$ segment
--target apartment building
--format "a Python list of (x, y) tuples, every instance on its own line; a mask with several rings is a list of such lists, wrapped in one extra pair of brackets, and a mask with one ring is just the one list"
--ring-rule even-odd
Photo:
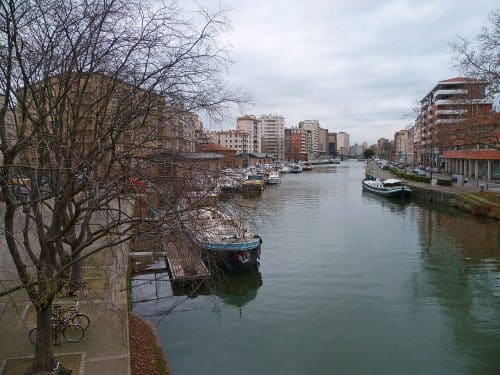
[(421, 110), (415, 126), (419, 128), (418, 153), (423, 164), (440, 167), (451, 173), (460, 173), (471, 177), (500, 178), (500, 152), (492, 146), (500, 140), (498, 125), (500, 116), (491, 110), (493, 101), (486, 96), (488, 83), (465, 77), (456, 77), (448, 80), (439, 81), (421, 101)]
[[(17, 105), (32, 113), (25, 126), (29, 141), (19, 155), (19, 161), (29, 169), (28, 174), (41, 170), (45, 173), (89, 170), (96, 176), (104, 178), (129, 175), (140, 175), (147, 172), (156, 155), (163, 153), (188, 153), (194, 151), (196, 118), (179, 104), (168, 104), (164, 97), (150, 90), (146, 90), (134, 85), (103, 74), (69, 73), (54, 76), (42, 82), (36, 92), (21, 93)], [(58, 107), (53, 110), (57, 116), (46, 118), (34, 102), (56, 102)], [(63, 157), (65, 161), (64, 167), (57, 161)], [(43, 131), (39, 131), (40, 126), (44, 126)]]
[(337, 135), (337, 148), (338, 152), (342, 155), (346, 155), (349, 153), (350, 143), (350, 137), (348, 133), (344, 132), (338, 132)]
[(284, 160), (285, 148), (285, 121), (283, 116), (269, 114), (271, 115), (263, 115), (259, 117), (261, 129), (261, 152), (274, 155), (274, 157), (280, 160)]
[(250, 143), (248, 152), (255, 153), (262, 153), (261, 140), (262, 135), (261, 132), (261, 121), (252, 115), (245, 115), (237, 118), (236, 123), (236, 130), (242, 131), (248, 133), (250, 137)]
[(337, 155), (337, 133), (332, 133), (328, 132), (327, 135), (327, 153), (329, 157), (332, 157)]
[(230, 130), (226, 131), (222, 131), (210, 132), (210, 137), (213, 143), (231, 150), (236, 150), (237, 153), (250, 153), (252, 145), (252, 139), (251, 135), (247, 132), (239, 130)]
[(284, 159), (291, 161), (307, 161), (312, 151), (313, 139), (312, 132), (313, 131), (299, 128), (290, 128), (285, 130), (285, 154)]
[(413, 164), (413, 158), (412, 147), (410, 147), (410, 138), (409, 140), (410, 130), (404, 129), (399, 131), (395, 132), (394, 137), (394, 154), (392, 158), (395, 161), (406, 164)]
[(312, 134), (312, 155), (309, 157), (314, 158), (319, 154), (320, 150), (320, 125), (318, 120), (304, 120), (299, 122), (298, 127), (298, 128), (308, 130), (310, 130)]

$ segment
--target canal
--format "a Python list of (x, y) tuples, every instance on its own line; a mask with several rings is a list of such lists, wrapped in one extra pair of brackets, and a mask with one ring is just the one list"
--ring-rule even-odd
[(339, 165), (321, 166), (310, 172), (283, 176), (281, 185), (268, 187), (261, 198), (251, 201), (264, 213), (254, 220), (263, 241), (260, 272), (228, 279), (211, 294), (189, 298), (173, 295), (168, 282), (144, 282), (144, 276), (134, 281), (134, 300), (138, 301), (158, 296), (158, 300), (134, 303), (134, 311), (156, 325), (174, 375), (201, 374), (477, 374), (500, 373), (500, 228), (499, 223), (453, 210), (435, 209), (422, 202), (383, 199), (361, 190), (364, 163), (348, 160)]

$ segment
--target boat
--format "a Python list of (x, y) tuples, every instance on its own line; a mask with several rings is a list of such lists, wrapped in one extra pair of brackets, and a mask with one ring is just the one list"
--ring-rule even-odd
[(206, 255), (205, 259), (209, 265), (215, 264), (231, 272), (241, 272), (249, 269), (257, 265), (260, 254), (260, 249), (262, 241), (259, 236), (248, 231), (245, 225), (240, 221), (235, 220), (225, 213), (215, 208), (211, 207), (178, 212), (178, 218), (181, 225), (192, 243), (198, 246), (205, 251)]
[(289, 173), (291, 172), (291, 168), (287, 165), (283, 165), (280, 170), (281, 173)]
[(240, 190), (244, 196), (248, 196), (252, 197), (260, 195), (264, 189), (266, 184), (265, 180), (264, 175), (260, 174), (250, 174), (246, 176), (246, 180), (241, 184)]
[(312, 163), (308, 162), (305, 162), (302, 167), (303, 169), (303, 171), (309, 171), (313, 170), (314, 167)]
[(267, 184), (271, 184), (270, 185), (274, 184), (278, 184), (281, 182), (280, 177), (280, 175), (278, 171), (271, 171), (268, 176), (267, 179)]
[(290, 173), (301, 173), (303, 171), (303, 167), (300, 164), (296, 163), (291, 166)]
[(387, 197), (405, 197), (409, 196), (411, 192), (411, 188), (405, 184), (401, 180), (395, 179), (388, 179), (384, 180), (367, 178), (362, 181), (363, 190), (364, 189), (379, 195)]

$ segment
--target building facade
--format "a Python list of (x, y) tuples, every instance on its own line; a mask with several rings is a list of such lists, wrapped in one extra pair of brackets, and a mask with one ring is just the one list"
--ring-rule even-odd
[(327, 135), (327, 154), (329, 157), (333, 157), (337, 156), (338, 152), (337, 151), (337, 133), (332, 133), (328, 132)]
[(277, 115), (264, 115), (259, 117), (261, 132), (261, 152), (274, 155), (275, 158), (283, 161), (285, 152), (285, 121), (283, 116)]
[(413, 158), (412, 147), (410, 147), (410, 139), (409, 137), (410, 131), (406, 129), (398, 131), (394, 134), (394, 154), (392, 158), (393, 160), (406, 165), (409, 164), (413, 164)]
[(297, 128), (292, 128), (288, 129), (285, 129), (285, 154), (284, 159), (290, 161), (308, 161), (308, 156), (312, 151), (312, 145), (313, 141), (312, 132), (309, 130)]
[(495, 146), (500, 140), (499, 124), (500, 120), (499, 114), (493, 111), (492, 100), (487, 95), (488, 83), (465, 77), (457, 77), (439, 82), (421, 101), (421, 108), (420, 115), (416, 124), (420, 132), (419, 150), (422, 163), (431, 166), (441, 168), (450, 173), (457, 173), (476, 178), (500, 179), (500, 152)]
[(231, 150), (235, 150), (239, 153), (247, 153), (251, 152), (252, 143), (252, 139), (250, 134), (244, 131), (238, 130), (229, 130), (227, 131), (222, 131), (210, 132), (210, 138), (213, 143)]
[(237, 118), (236, 123), (236, 130), (244, 131), (249, 134), (249, 152), (256, 153), (262, 153), (261, 141), (262, 135), (261, 125), (261, 121), (252, 115), (245, 115)]
[(339, 154), (343, 155), (347, 155), (349, 152), (350, 143), (349, 134), (345, 132), (338, 132), (337, 135), (337, 149)]
[(312, 146), (311, 155), (308, 155), (310, 159), (316, 158), (320, 152), (320, 125), (318, 120), (303, 120), (299, 122), (298, 127), (299, 129), (303, 129), (311, 131), (312, 137)]

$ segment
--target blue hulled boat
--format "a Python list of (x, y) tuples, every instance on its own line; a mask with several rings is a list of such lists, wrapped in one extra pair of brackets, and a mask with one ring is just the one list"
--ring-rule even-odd
[(184, 212), (179, 215), (180, 221), (188, 236), (193, 243), (205, 251), (207, 256), (207, 260), (209, 264), (213, 261), (227, 270), (234, 272), (240, 272), (248, 269), (258, 264), (258, 260), (260, 256), (260, 248), (262, 241), (260, 237), (248, 231), (242, 223), (233, 219), (228, 215), (217, 209), (213, 208), (202, 208)]

